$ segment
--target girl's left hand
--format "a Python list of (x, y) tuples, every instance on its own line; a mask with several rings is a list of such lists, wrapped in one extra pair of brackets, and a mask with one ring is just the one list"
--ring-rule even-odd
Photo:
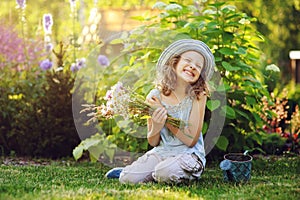
[(148, 99), (146, 99), (146, 102), (151, 106), (154, 108), (159, 108), (163, 107), (162, 103), (161, 102), (157, 97), (154, 96)]

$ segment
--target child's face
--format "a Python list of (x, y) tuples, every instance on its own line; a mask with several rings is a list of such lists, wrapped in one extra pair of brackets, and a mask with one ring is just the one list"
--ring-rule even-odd
[(183, 79), (185, 82), (192, 83), (196, 82), (199, 78), (202, 70), (204, 66), (204, 58), (202, 55), (195, 51), (187, 51), (182, 54), (178, 63), (177, 62), (176, 70), (177, 78)]

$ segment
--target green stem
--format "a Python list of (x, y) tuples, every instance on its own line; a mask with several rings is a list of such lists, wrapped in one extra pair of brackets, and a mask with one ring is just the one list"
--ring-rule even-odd
[(25, 13), (25, 9), (20, 8), (18, 9), (21, 9), (20, 14), (21, 28), (21, 32), (23, 40), (23, 44), (24, 46), (23, 51), (25, 58), (24, 65), (27, 69), (28, 65), (28, 59), (27, 48), (26, 37), (27, 39), (26, 34), (26, 30), (24, 29), (26, 29), (25, 25), (26, 25)]
[(73, 17), (72, 15), (73, 18), (72, 21), (73, 28), (72, 26), (73, 30), (73, 37), (72, 35), (73, 39), (73, 59), (75, 63), (76, 59), (76, 49), (75, 34), (75, 19), (76, 21), (75, 16), (76, 18), (75, 13), (75, 7), (73, 11), (72, 12)]

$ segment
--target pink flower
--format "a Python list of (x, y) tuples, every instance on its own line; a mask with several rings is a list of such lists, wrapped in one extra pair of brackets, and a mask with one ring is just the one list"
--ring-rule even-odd
[(44, 46), (42, 40), (32, 40), (34, 39), (27, 40), (19, 36), (17, 31), (14, 26), (6, 24), (4, 21), (0, 20), (0, 56), (1, 60), (0, 65), (0, 69), (4, 67), (12, 67), (18, 70), (28, 69), (30, 67), (35, 67), (39, 65), (39, 60), (43, 59), (46, 54), (44, 50)]
[(105, 100), (109, 100), (112, 99), (112, 91), (110, 90), (108, 90), (104, 98)]

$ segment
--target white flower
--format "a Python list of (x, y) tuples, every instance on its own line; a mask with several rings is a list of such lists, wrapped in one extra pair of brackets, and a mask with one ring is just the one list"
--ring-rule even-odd
[(236, 6), (230, 5), (226, 5), (228, 6), (225, 6), (221, 9), (223, 10), (227, 8), (228, 10), (235, 11), (236, 10)]
[(203, 15), (212, 15), (217, 13), (218, 12), (210, 9), (207, 10), (206, 9), (203, 13)]
[(195, 6), (191, 5), (188, 6), (188, 10), (190, 10), (192, 12), (196, 12), (198, 10)]
[(158, 1), (160, 2), (156, 2), (153, 6), (152, 9), (156, 9), (163, 10), (166, 6), (166, 4), (162, 2)]
[(110, 88), (112, 89), (108, 91), (104, 99), (107, 100), (106, 105), (106, 111), (108, 111), (110, 113), (117, 114), (127, 119), (129, 118), (129, 115), (128, 108), (129, 110), (128, 103), (130, 100), (130, 95), (128, 91), (124, 87), (122, 82), (119, 82)]
[(243, 18), (240, 20), (239, 19), (239, 23), (245, 25), (250, 24), (250, 20)]
[(269, 64), (271, 65), (267, 65), (266, 68), (267, 71), (280, 72), (280, 71), (279, 67), (274, 64)]
[(165, 8), (166, 11), (177, 12), (181, 11), (182, 10), (182, 6), (179, 5), (174, 3), (170, 3), (172, 4), (167, 5)]
[(169, 16), (169, 14), (167, 13), (160, 13), (159, 16), (160, 18), (164, 18)]

